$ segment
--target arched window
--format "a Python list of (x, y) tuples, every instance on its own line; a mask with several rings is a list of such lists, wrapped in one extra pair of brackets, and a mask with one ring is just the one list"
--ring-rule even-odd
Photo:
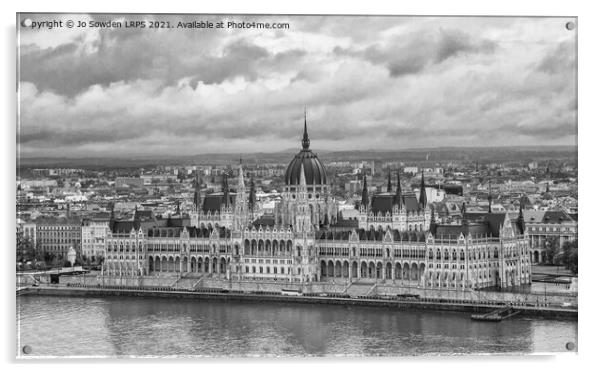
[(441, 253), (440, 249), (437, 249), (436, 258), (438, 260), (442, 259), (441, 258)]

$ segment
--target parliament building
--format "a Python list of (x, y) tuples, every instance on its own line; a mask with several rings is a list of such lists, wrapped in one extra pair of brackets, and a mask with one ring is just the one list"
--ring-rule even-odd
[(136, 211), (133, 221), (112, 222), (106, 241), (106, 258), (103, 268), (105, 275), (134, 277), (139, 276), (210, 277), (233, 281), (256, 281), (298, 283), (320, 282), (347, 283), (363, 282), (426, 288), (468, 289), (513, 287), (531, 283), (529, 242), (525, 235), (525, 224), (522, 212), (513, 220), (505, 213), (470, 213), (463, 210), (461, 220), (448, 224), (440, 223), (426, 196), (423, 176), (419, 197), (402, 189), (398, 174), (396, 185), (393, 189), (390, 171), (386, 192), (369, 195), (365, 178), (358, 219), (352, 221), (340, 220), (326, 170), (317, 155), (310, 150), (310, 141), (305, 121), (301, 150), (293, 157), (286, 171), (282, 196), (271, 215), (263, 215), (255, 200), (255, 187), (252, 179), (248, 189), (241, 164), (235, 192), (231, 192), (225, 176), (221, 192), (202, 196), (197, 182), (189, 225), (178, 224), (175, 219), (158, 225), (145, 211)]

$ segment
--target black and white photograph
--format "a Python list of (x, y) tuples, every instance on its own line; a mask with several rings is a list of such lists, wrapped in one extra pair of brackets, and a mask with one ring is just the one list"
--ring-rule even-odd
[(576, 16), (345, 14), (145, 13), (18, 13), (16, 22), (16, 217), (16, 251), (16, 285), (16, 357), (19, 361), (78, 358), (275, 358), (328, 359), (397, 357), (566, 355), (578, 353), (578, 136), (577, 55), (579, 24)]

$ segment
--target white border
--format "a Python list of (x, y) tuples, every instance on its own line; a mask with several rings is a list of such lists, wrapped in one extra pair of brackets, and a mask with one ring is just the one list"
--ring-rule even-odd
[[(2, 339), (5, 368), (23, 371), (51, 368), (69, 371), (82, 368), (100, 370), (143, 362), (142, 368), (153, 370), (166, 370), (173, 362), (175, 368), (191, 369), (202, 368), (230, 368), (247, 371), (274, 369), (298, 370), (319, 367), (343, 370), (365, 370), (369, 364), (376, 363), (385, 370), (411, 369), (432, 367), (447, 371), (488, 370), (506, 370), (521, 367), (571, 371), (595, 366), (600, 335), (599, 304), (600, 291), (597, 275), (600, 258), (600, 249), (594, 240), (599, 227), (594, 225), (598, 221), (599, 179), (598, 151), (602, 132), (600, 128), (600, 70), (602, 63), (600, 56), (600, 13), (592, 1), (587, 5), (583, 2), (550, 0), (543, 2), (519, 0), (506, 0), (495, 2), (461, 0), (447, 1), (430, 1), (424, 0), (396, 4), (379, 0), (332, 2), (309, 0), (294, 2), (253, 0), (249, 1), (190, 2), (152, 1), (126, 3), (122, 0), (105, 0), (93, 2), (55, 0), (51, 1), (34, 1), (4, 1), (1, 12), (4, 47), (1, 60), (3, 81), (2, 97), (4, 122), (2, 126), (4, 143), (2, 155), (4, 179), (2, 183), (2, 222), (4, 277), (4, 300), (1, 309), (5, 324)], [(79, 366), (80, 361), (73, 360), (65, 364), (15, 361), (15, 331), (14, 258), (15, 196), (15, 120), (16, 116), (15, 81), (16, 46), (15, 19), (17, 12), (70, 12), (245, 13), (362, 14), (462, 15), (510, 15), (577, 16), (579, 36), (579, 131), (580, 207), (581, 262), (580, 281), (579, 356), (561, 355), (552, 358), (532, 357), (476, 357), (397, 359), (302, 359), (277, 361), (255, 360), (219, 360), (219, 367), (215, 360), (161, 361), (122, 360), (117, 362), (95, 360), (93, 365)], [(183, 364), (204, 363), (198, 366)]]

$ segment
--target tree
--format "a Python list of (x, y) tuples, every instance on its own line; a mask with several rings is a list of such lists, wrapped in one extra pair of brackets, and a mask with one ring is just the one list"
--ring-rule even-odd
[(28, 237), (25, 237), (18, 240), (17, 245), (17, 250), (16, 255), (17, 261), (21, 262), (25, 262), (34, 259), (36, 254), (34, 245), (32, 240)]
[(561, 265), (563, 256), (560, 248), (559, 241), (558, 237), (548, 237), (544, 242), (544, 250), (546, 254), (546, 260), (548, 264)]
[(578, 274), (578, 241), (577, 240), (573, 241), (568, 241), (563, 244), (562, 248), (562, 252), (563, 262), (564, 266), (574, 274)]

